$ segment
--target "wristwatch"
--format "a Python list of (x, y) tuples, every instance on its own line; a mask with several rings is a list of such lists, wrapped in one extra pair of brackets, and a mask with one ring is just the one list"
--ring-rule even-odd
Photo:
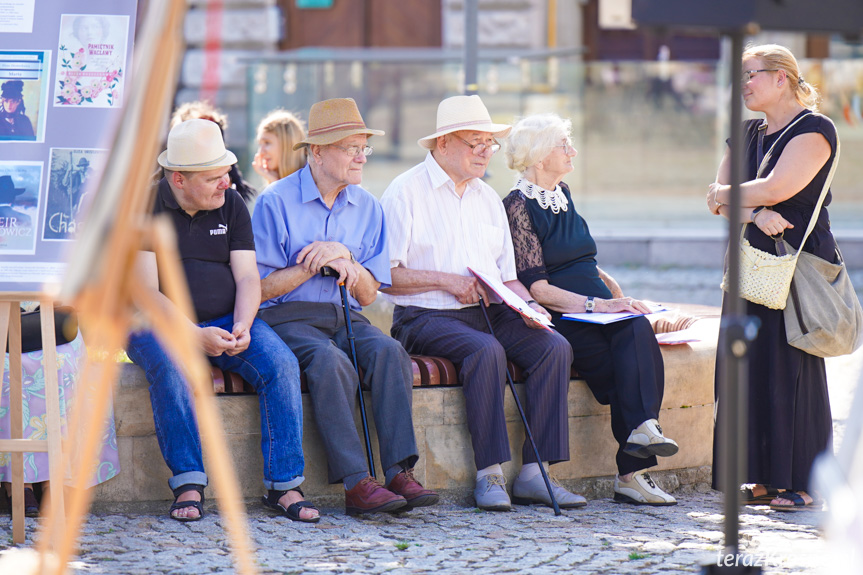
[(593, 313), (595, 309), (595, 305), (594, 296), (587, 296), (587, 298), (584, 305), (585, 305), (585, 309), (586, 313)]

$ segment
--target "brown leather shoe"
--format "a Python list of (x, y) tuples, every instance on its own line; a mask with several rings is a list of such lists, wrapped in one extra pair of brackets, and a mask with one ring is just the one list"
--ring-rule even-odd
[(415, 478), (413, 474), (413, 469), (409, 469), (401, 471), (395, 476), (387, 487), (388, 490), (405, 498), (409, 509), (417, 507), (429, 506), (438, 502), (439, 498), (438, 494), (430, 490), (423, 487)]
[(392, 512), (404, 508), (407, 504), (405, 498), (386, 489), (377, 481), (370, 477), (366, 477), (353, 488), (345, 492), (345, 500), (346, 514), (351, 515), (378, 512)]

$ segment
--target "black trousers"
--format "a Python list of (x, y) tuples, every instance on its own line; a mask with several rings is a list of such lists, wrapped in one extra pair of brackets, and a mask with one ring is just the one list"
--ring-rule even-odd
[[(520, 367), (526, 375), (527, 398), (525, 412), (542, 461), (557, 462), (569, 459), (567, 398), (572, 350), (567, 341), (556, 332), (529, 328), (517, 313), (504, 305), (490, 305), (487, 310), (496, 338), (490, 335), (481, 311), (478, 306), (455, 310), (442, 310), (396, 306), (392, 334), (410, 353), (443, 357), (453, 362), (459, 370), (459, 378), (466, 400), (467, 420), (472, 442), (476, 468), (480, 469), (511, 460), (504, 410), (505, 374), (507, 357)], [(522, 463), (537, 462), (533, 452), (526, 439), (522, 451)]]
[(649, 321), (643, 317), (602, 325), (560, 319), (560, 314), (552, 314), (557, 329), (571, 344), (573, 352), (573, 366), (585, 380), (598, 402), (611, 408), (612, 432), (619, 446), (616, 456), (618, 470), (621, 475), (655, 466), (657, 457), (639, 458), (625, 454), (622, 450), (631, 431), (646, 420), (658, 417), (664, 391), (664, 367), (660, 349)]

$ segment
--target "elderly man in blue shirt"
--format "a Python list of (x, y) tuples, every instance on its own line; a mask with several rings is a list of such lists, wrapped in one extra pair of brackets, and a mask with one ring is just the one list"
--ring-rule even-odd
[[(363, 167), (373, 149), (367, 145), (368, 137), (385, 133), (367, 128), (353, 99), (331, 99), (311, 106), (308, 137), (294, 148), (308, 146), (309, 165), (270, 186), (258, 198), (252, 221), (263, 294), (260, 315), (293, 350), (305, 372), (319, 430), (326, 448), (330, 483), (344, 482), (346, 513), (388, 512), (435, 504), (439, 496), (418, 483), (412, 473), (418, 457), (411, 412), (413, 376), (409, 357), (400, 344), (377, 329), (358, 311), (375, 300), (379, 287), (390, 287), (390, 267), (382, 210), (377, 200), (360, 186)], [(358, 382), (351, 360), (338, 283), (344, 282), (348, 291), (358, 362), (364, 373), (363, 386), (370, 389), (385, 482), (383, 486), (371, 478), (353, 415)], [(319, 275), (325, 265), (339, 273), (338, 279)]]

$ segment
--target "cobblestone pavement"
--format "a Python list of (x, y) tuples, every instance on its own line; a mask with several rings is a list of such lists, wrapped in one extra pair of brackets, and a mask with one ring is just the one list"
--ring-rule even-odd
[[(317, 526), (294, 523), (285, 518), (274, 517), (254, 504), (249, 507), (251, 534), (257, 547), (257, 561), (261, 573), (427, 573), (446, 574), (475, 573), (675, 573), (698, 572), (701, 564), (719, 560), (722, 546), (721, 497), (715, 492), (681, 495), (678, 506), (665, 508), (642, 508), (594, 499), (585, 509), (565, 511), (559, 518), (545, 507), (518, 507), (511, 513), (484, 512), (450, 503), (398, 515), (377, 514), (365, 519), (347, 518), (341, 509), (325, 508), (322, 521)], [(91, 517), (81, 540), (80, 572), (114, 574), (229, 573), (234, 571), (220, 519), (214, 509), (199, 523), (182, 524), (169, 520), (161, 513), (99, 514)], [(819, 512), (784, 514), (749, 506), (741, 511), (742, 561), (759, 562), (767, 573), (814, 573), (824, 557), (824, 542), (818, 537)]]
[[(723, 557), (722, 496), (701, 484), (688, 492), (677, 491), (677, 507), (649, 508), (617, 504), (608, 499), (592, 499), (585, 509), (565, 511), (559, 518), (545, 507), (517, 507), (510, 513), (483, 512), (453, 501), (399, 515), (376, 514), (363, 519), (347, 517), (334, 500), (322, 506), (323, 519), (317, 525), (298, 524), (272, 515), (255, 502), (248, 502), (249, 528), (256, 547), (257, 565), (263, 574), (362, 573), (424, 573), (447, 574), (476, 573), (599, 573), (622, 574), (699, 572), (701, 564), (732, 559)], [(166, 503), (156, 507), (140, 505), (120, 513), (102, 512), (91, 514), (80, 542), (80, 573), (132, 574), (234, 573), (231, 556), (217, 508), (208, 503), (208, 516), (198, 523), (180, 524), (165, 517)], [(759, 563), (767, 574), (822, 573), (830, 553), (819, 528), (826, 515), (820, 512), (776, 513), (765, 507), (741, 507), (741, 563)], [(608, 269), (633, 296), (658, 299), (652, 293), (663, 293), (666, 301), (718, 305), (717, 284), (721, 278), (716, 270), (646, 270), (638, 268)], [(853, 394), (863, 368), (863, 349), (851, 356), (827, 360), (837, 446), (841, 441)], [(0, 519), (0, 548), (11, 543), (11, 522)], [(32, 521), (28, 523), (28, 544), (35, 534)], [(713, 300), (702, 297), (711, 289)], [(668, 479), (657, 473), (659, 484)]]

